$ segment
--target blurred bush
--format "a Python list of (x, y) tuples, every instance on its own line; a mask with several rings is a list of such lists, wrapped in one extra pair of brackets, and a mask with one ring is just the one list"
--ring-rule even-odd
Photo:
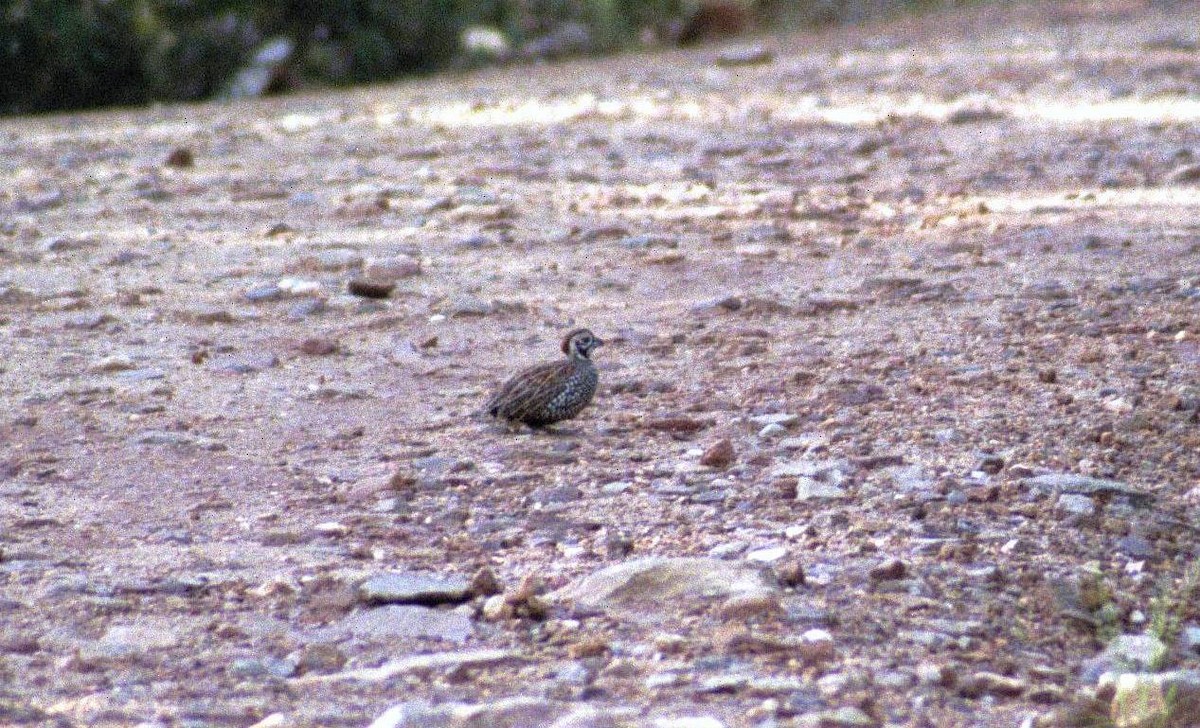
[[(260, 95), (313, 86), (359, 83), (475, 63), (612, 51), (636, 45), (690, 42), (740, 31), (765, 16), (837, 19), (836, 8), (854, 4), (836, 0), (283, 0), (275, 3), (246, 0), (0, 0), (0, 115), (179, 100)], [(906, 4), (921, 0), (874, 0), (888, 4)]]

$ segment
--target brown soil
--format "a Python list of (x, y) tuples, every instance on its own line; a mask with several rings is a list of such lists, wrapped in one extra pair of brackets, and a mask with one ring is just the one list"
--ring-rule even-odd
[[(296, 724), (363, 725), (402, 699), (481, 701), (522, 694), (638, 708), (643, 716), (712, 715), (731, 725), (754, 725), (771, 711), (754, 691), (697, 692), (694, 680), (649, 688), (656, 633), (678, 633), (686, 646), (667, 660), (685, 672), (732, 653), (743, 671), (810, 681), (841, 673), (849, 686), (826, 696), (827, 707), (858, 706), (884, 725), (1006, 725), (1072, 704), (1083, 683), (1078, 670), (1112, 632), (1139, 632), (1195, 556), (1199, 498), (1200, 247), (1198, 5), (1131, 2), (979, 10), (857, 29), (758, 40), (775, 55), (768, 63), (723, 64), (720, 47), (523, 68), (282, 100), (0, 121), (0, 616), (0, 722), (246, 726), (277, 712)], [(487, 564), (509, 589), (535, 573), (551, 588), (636, 555), (702, 555), (727, 544), (785, 548), (810, 576), (786, 595), (809, 616), (750, 622), (762, 639), (819, 625), (833, 633), (837, 657), (814, 667), (763, 648), (740, 651), (701, 615), (653, 628), (565, 611), (478, 625), (467, 646), (516, 648), (526, 663), (366, 684), (248, 676), (233, 664), (311, 652), (322, 630), (358, 608), (351, 587), (365, 574), (396, 569), (470, 575)], [(602, 384), (594, 405), (556, 434), (507, 433), (470, 417), (495, 383), (518, 366), (555, 357), (559, 335), (584, 324), (610, 343), (596, 353)], [(1111, 477), (1155, 496), (1149, 507), (1096, 498), (1095, 514), (1074, 514), (1026, 482), (1045, 470)], [(796, 501), (797, 478), (772, 473), (798, 459), (848, 461), (844, 499)], [(417, 640), (337, 642), (348, 669), (459, 645)], [(589, 695), (559, 694), (555, 670), (595, 652), (607, 674)], [(349, 296), (349, 280), (375, 259), (403, 274), (386, 300)], [(148, 627), (164, 640), (127, 658), (94, 651), (114, 626)], [(977, 671), (1009, 675), (1023, 684), (1015, 691), (963, 688)], [(726, 437), (734, 449), (727, 469), (700, 466), (701, 452)], [(797, 414), (781, 437), (759, 436), (758, 414)], [(958, 677), (943, 684), (904, 684), (926, 662)], [(1094, 569), (1106, 593), (1097, 603), (1086, 586)], [(1174, 651), (1171, 662), (1195, 667), (1196, 656)]]

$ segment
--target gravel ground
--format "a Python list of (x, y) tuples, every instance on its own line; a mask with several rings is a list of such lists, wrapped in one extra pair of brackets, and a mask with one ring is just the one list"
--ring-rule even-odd
[[(981, 726), (1200, 723), (1174, 687), (1168, 709), (1136, 715), (1114, 673), (1144, 685), (1163, 670), (1200, 685), (1196, 555), (1200, 513), (1200, 323), (1200, 126), (1199, 4), (1128, 1), (978, 9), (721, 47), (522, 68), (278, 100), (0, 121), (0, 724), (266, 726)], [(586, 325), (609, 343), (595, 354), (602, 382), (594, 405), (553, 432), (508, 432), (474, 416), (492, 387), (517, 367), (557, 357), (561, 334)]]

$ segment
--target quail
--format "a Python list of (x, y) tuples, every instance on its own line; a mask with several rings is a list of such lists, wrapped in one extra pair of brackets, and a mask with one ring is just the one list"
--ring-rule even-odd
[(590, 358), (591, 352), (605, 343), (586, 328), (579, 328), (569, 332), (563, 339), (561, 347), (567, 359), (533, 366), (519, 372), (506, 381), (487, 402), (483, 411), (499, 420), (514, 424), (521, 423), (537, 428), (575, 417), (592, 401), (598, 382), (597, 370)]

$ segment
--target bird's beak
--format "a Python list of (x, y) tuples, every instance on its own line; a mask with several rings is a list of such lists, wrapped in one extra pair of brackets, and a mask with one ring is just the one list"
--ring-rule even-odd
[(593, 337), (593, 348), (597, 348), (604, 345), (605, 341), (602, 340), (597, 337)]

